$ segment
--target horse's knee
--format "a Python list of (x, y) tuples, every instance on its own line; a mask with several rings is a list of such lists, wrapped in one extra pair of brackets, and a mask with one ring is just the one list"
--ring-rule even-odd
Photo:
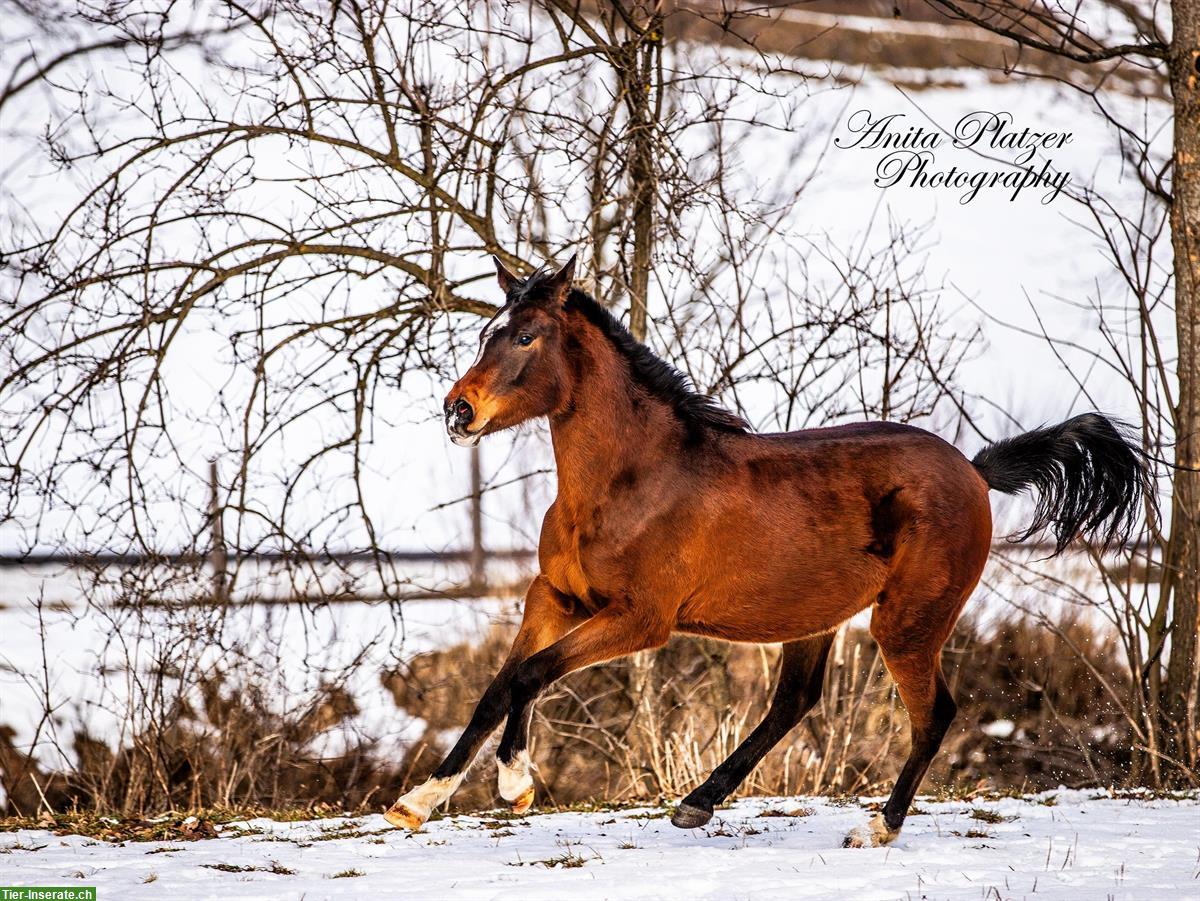
[(472, 719), (491, 722), (501, 718), (508, 709), (510, 702), (510, 685), (505, 673), (502, 669), (488, 686), (477, 705)]
[(519, 663), (514, 672), (510, 688), (511, 703), (513, 707), (518, 708), (535, 699), (545, 687), (548, 681), (548, 667), (544, 659), (539, 659), (540, 654)]

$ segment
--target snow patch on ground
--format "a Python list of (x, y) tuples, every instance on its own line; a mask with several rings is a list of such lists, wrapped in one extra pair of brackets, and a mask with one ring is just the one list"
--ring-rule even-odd
[(1200, 887), (1200, 805), (1196, 797), (1183, 800), (1115, 798), (1104, 792), (1062, 790), (1024, 798), (939, 802), (921, 799), (898, 841), (886, 849), (841, 849), (843, 834), (870, 818), (862, 803), (838, 804), (816, 798), (742, 799), (699, 831), (672, 828), (663, 808), (537, 815), (514, 819), (486, 815), (448, 817), (412, 835), (387, 828), (381, 816), (284, 823), (261, 819), (224, 827), (221, 839), (193, 842), (111, 844), (34, 830), (0, 835), (0, 867), (8, 884), (98, 885), (102, 895), (138, 898), (307, 899), (377, 897), (439, 899), (765, 898), (962, 899), (1040, 897), (1056, 899), (1133, 899), (1193, 897)]

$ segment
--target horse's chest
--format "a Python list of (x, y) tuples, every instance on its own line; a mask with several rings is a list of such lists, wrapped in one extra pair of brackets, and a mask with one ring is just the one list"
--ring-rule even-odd
[(541, 570), (554, 588), (568, 595), (581, 599), (589, 597), (591, 590), (580, 557), (569, 548), (563, 546), (554, 553), (541, 555)]
[(554, 587), (581, 600), (586, 604), (602, 605), (607, 598), (628, 592), (631, 581), (637, 577), (622, 551), (623, 543), (614, 532), (612, 511), (601, 508), (594, 508), (574, 515), (554, 511), (544, 524), (540, 553), (541, 569)]

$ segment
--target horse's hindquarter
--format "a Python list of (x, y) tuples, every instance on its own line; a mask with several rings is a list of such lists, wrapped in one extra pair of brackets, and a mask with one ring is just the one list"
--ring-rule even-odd
[(696, 569), (698, 590), (680, 608), (677, 627), (684, 630), (742, 641), (786, 641), (832, 629), (902, 582), (923, 580), (932, 586), (973, 585), (991, 542), (987, 488), (969, 462), (954, 448), (922, 430), (879, 423), (774, 436), (747, 436), (728, 443), (735, 465), (697, 500), (709, 509), (705, 528), (690, 538), (686, 557)]

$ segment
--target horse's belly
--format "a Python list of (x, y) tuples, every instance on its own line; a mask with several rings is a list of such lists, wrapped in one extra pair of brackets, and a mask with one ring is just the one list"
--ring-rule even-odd
[(736, 641), (761, 642), (790, 641), (831, 630), (875, 601), (886, 579), (886, 568), (863, 554), (856, 559), (845, 559), (827, 569), (807, 566), (802, 562), (774, 566), (761, 564), (733, 567), (708, 583), (703, 590), (680, 607), (677, 629), (683, 631)]

